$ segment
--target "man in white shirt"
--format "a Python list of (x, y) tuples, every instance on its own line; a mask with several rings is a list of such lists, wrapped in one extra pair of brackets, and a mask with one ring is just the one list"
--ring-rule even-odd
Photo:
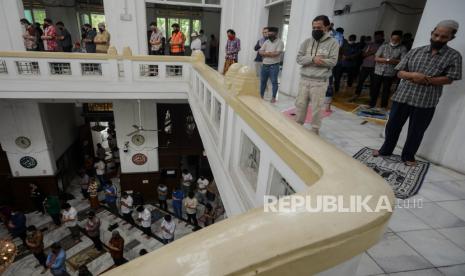
[(63, 204), (62, 221), (66, 227), (70, 230), (72, 238), (75, 240), (75, 243), (79, 243), (81, 241), (80, 236), (80, 230), (79, 226), (77, 222), (77, 210), (68, 203)]
[(196, 50), (201, 50), (201, 45), (202, 43), (199, 37), (197, 32), (193, 32), (191, 35), (192, 40), (191, 45), (191, 49), (193, 53)]
[[(122, 195), (120, 200), (121, 206), (121, 212), (123, 216), (123, 219), (130, 223), (130, 224), (134, 225), (135, 223), (132, 216), (133, 200), (131, 196), (126, 192), (122, 192)], [(129, 229), (132, 229), (132, 225), (131, 228)]]
[(196, 198), (195, 197), (193, 192), (189, 192), (187, 197), (184, 200), (184, 206), (186, 210), (187, 218), (187, 222), (196, 225), (194, 226), (198, 226), (198, 222), (196, 216), (198, 202)]
[(206, 203), (206, 196), (207, 190), (209, 183), (208, 178), (207, 180), (204, 176), (200, 176), (198, 180), (197, 179), (198, 189), (197, 197), (198, 197), (200, 202), (202, 203)]
[(171, 215), (165, 215), (163, 220), (161, 224), (162, 236), (161, 234), (164, 243), (167, 244), (173, 241), (174, 239), (174, 234), (176, 225), (172, 219)]
[(139, 221), (144, 233), (149, 236), (152, 234), (151, 229), (151, 213), (148, 209), (143, 207), (144, 206), (140, 206), (136, 209), (138, 213), (138, 218), (137, 220)]
[(105, 170), (106, 166), (103, 160), (101, 159), (97, 159), (97, 161), (94, 165), (94, 167), (96, 171), (96, 177), (99, 181), (100, 183), (100, 187), (102, 187), (105, 183), (104, 177), (105, 173)]
[(182, 174), (182, 184), (184, 194), (187, 195), (191, 190), (191, 184), (193, 180), (192, 174), (186, 169), (183, 169)]
[(259, 51), (260, 56), (263, 58), (260, 77), (260, 95), (263, 100), (268, 78), (270, 78), (272, 83), (272, 96), (271, 103), (275, 103), (278, 90), (278, 77), (280, 69), (281, 56), (284, 49), (284, 43), (278, 37), (278, 27), (268, 27), (268, 38), (261, 47)]

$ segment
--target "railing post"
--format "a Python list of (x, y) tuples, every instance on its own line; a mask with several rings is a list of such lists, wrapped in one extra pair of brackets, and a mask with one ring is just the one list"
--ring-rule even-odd
[(130, 47), (124, 47), (122, 52), (124, 72), (124, 80), (127, 82), (133, 82), (134, 77), (133, 72), (133, 61), (131, 60), (132, 54)]
[(116, 48), (113, 46), (112, 46), (108, 49), (107, 53), (109, 57), (108, 62), (108, 72), (109, 74), (108, 79), (115, 82), (118, 82), (119, 78), (118, 58), (118, 56)]
[(236, 95), (258, 96), (259, 86), (259, 82), (254, 69), (253, 71), (249, 66), (244, 66), (238, 63), (231, 65), (227, 73), (225, 80), (226, 88), (232, 92)]

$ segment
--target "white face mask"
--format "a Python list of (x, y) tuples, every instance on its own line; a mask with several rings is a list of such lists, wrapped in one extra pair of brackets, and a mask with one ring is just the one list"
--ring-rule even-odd
[(399, 43), (396, 43), (390, 42), (390, 45), (393, 47), (395, 47), (399, 45)]

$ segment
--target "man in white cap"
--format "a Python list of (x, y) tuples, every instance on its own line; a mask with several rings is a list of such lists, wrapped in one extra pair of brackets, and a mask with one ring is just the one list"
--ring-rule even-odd
[(106, 24), (102, 22), (98, 24), (98, 26), (99, 32), (94, 39), (94, 43), (96, 44), (96, 53), (104, 53), (106, 54), (110, 45), (110, 35), (108, 31), (106, 31), (105, 25)]
[(198, 33), (194, 31), (191, 35), (192, 40), (191, 44), (191, 48), (192, 52), (196, 50), (201, 50), (202, 44), (201, 39), (199, 37)]
[(404, 145), (401, 157), (405, 165), (411, 166), (416, 165), (415, 155), (421, 143), (424, 134), (432, 119), (444, 85), (450, 84), (454, 81), (462, 79), (462, 58), (459, 52), (447, 46), (448, 42), (455, 38), (459, 25), (455, 20), (444, 20), (437, 24), (431, 34), (430, 45), (422, 46), (411, 50), (400, 62), (395, 68), (398, 72), (397, 76), (402, 80), (392, 98), (393, 103), (385, 131), (385, 141), (380, 150), (373, 151), (373, 156), (386, 155), (391, 155), (396, 145), (403, 126), (409, 118), (409, 124), (407, 138)]

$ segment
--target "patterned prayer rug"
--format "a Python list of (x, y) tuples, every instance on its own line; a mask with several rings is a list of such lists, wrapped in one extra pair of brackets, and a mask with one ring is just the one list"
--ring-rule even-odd
[(373, 157), (371, 148), (366, 147), (357, 152), (353, 157), (373, 170), (387, 181), (393, 190), (396, 197), (400, 199), (405, 199), (417, 194), (424, 180), (430, 164), (427, 162), (417, 160), (417, 166), (407, 166), (401, 161), (401, 157), (397, 155)]
[(96, 249), (94, 245), (92, 245), (74, 255), (66, 260), (66, 262), (74, 271), (78, 270), (81, 265), (85, 265), (89, 263), (106, 253), (106, 251), (105, 250), (99, 251)]

